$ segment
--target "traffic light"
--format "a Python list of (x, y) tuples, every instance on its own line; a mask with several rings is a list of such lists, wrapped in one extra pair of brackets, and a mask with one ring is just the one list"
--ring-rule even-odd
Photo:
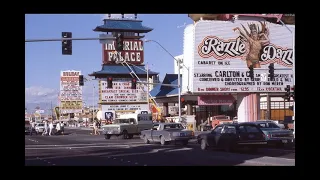
[(112, 81), (113, 81), (112, 77), (108, 77), (107, 80), (107, 88), (113, 88), (113, 84)]
[(114, 48), (118, 51), (122, 51), (123, 49), (123, 34), (122, 33), (118, 33), (116, 36), (116, 48)]
[(271, 81), (275, 80), (274, 79), (274, 63), (270, 63), (272, 64), (269, 64), (269, 76)]
[(83, 75), (79, 75), (79, 84), (80, 86), (84, 86), (84, 79)]
[(284, 99), (289, 101), (290, 99), (290, 94), (291, 96), (290, 91), (290, 85), (287, 85), (285, 89), (286, 93), (285, 91), (285, 95)]
[(136, 78), (132, 78), (131, 87), (131, 89), (136, 89), (137, 81), (137, 79)]
[(250, 65), (249, 68), (249, 77), (250, 77), (253, 82), (254, 80), (254, 74), (253, 65)]
[[(63, 40), (62, 43), (62, 54), (65, 55), (72, 55), (72, 40)], [(72, 38), (72, 32), (62, 32), (62, 38)]]

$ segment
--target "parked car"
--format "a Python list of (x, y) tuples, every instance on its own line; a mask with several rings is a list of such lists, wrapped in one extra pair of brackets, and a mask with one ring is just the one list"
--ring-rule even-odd
[(280, 146), (280, 147), (286, 144), (293, 143), (294, 141), (294, 136), (292, 131), (291, 130), (283, 129), (271, 120), (258, 120), (260, 121), (253, 122), (251, 123), (258, 125), (265, 135), (265, 139), (267, 140), (268, 145), (269, 145), (275, 146), (273, 145)]
[(35, 126), (35, 131), (38, 133), (43, 133), (44, 129), (44, 123), (37, 123)]
[(239, 148), (248, 148), (252, 150), (256, 150), (260, 147), (266, 146), (267, 142), (265, 139), (265, 136), (262, 130), (257, 125), (250, 123), (235, 123), (233, 124), (221, 124), (216, 126), (211, 132), (198, 135), (197, 142), (201, 145), (201, 149), (204, 150), (211, 148), (223, 149), (226, 151), (233, 151)]
[(180, 142), (184, 145), (187, 145), (190, 139), (194, 137), (193, 131), (189, 130), (187, 130), (183, 127), (181, 123), (156, 123), (158, 124), (154, 124), (152, 129), (151, 130), (147, 130), (141, 131), (141, 139), (143, 139), (145, 143), (149, 144), (151, 142), (159, 142), (163, 145), (167, 144), (171, 142)]

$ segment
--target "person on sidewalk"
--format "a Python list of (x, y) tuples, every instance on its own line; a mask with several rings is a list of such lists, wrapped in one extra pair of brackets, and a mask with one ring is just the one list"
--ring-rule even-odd
[(33, 131), (35, 128), (35, 122), (32, 121), (31, 123), (30, 130), (30, 136), (32, 136)]
[(94, 129), (94, 135), (100, 135), (99, 128), (98, 130), (98, 125), (97, 121), (94, 121), (93, 125)]
[(52, 120), (49, 124), (49, 136), (53, 135), (52, 134), (53, 126)]
[(58, 136), (61, 132), (60, 122), (59, 121), (56, 125), (56, 131), (57, 129), (56, 133)]
[(60, 122), (61, 134), (64, 135), (64, 123), (62, 122)]
[(42, 134), (42, 136), (49, 134), (48, 133), (48, 123), (46, 120), (44, 123), (44, 130)]

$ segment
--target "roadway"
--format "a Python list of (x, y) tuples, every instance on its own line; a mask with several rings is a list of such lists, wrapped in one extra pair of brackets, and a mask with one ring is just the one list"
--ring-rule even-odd
[(25, 165), (30, 166), (86, 166), (90, 165), (95, 166), (222, 166), (295, 166), (295, 150), (271, 149), (260, 149), (258, 152), (249, 154), (245, 152), (230, 153), (214, 150), (202, 151), (199, 146), (194, 140), (190, 142), (188, 146), (176, 145), (168, 145), (162, 146), (159, 144), (144, 144), (138, 137), (128, 140), (119, 139), (115, 137), (109, 140), (105, 140), (103, 135), (90, 135), (90, 131), (77, 129), (66, 129), (66, 135), (50, 136), (34, 136), (25, 135)]

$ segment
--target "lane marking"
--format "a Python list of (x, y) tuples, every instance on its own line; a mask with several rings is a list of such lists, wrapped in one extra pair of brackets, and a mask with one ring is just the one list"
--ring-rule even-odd
[(135, 164), (138, 164), (138, 162), (135, 162)]
[[(113, 142), (111, 143), (95, 143), (79, 144), (61, 144), (55, 145), (41, 144), (35, 145), (37, 144), (31, 145), (25, 145), (26, 147), (29, 146), (33, 147), (36, 146), (42, 147), (46, 147), (57, 146), (55, 147), (65, 146), (69, 147), (71, 146), (75, 146), (90, 145), (113, 145), (124, 144), (124, 142), (118, 142), (120, 143)], [(129, 144), (138, 144), (151, 145), (149, 144), (145, 144), (142, 142), (129, 142)], [(127, 142), (126, 143), (127, 145)]]
[[(111, 152), (107, 152), (99, 153), (94, 153), (86, 154), (85, 152), (81, 152), (84, 154), (77, 154), (61, 155), (56, 155), (56, 156), (54, 155), (50, 157), (44, 157), (42, 158), (43, 160), (48, 159), (52, 159), (67, 158), (71, 158), (82, 157), (87, 156), (85, 157), (92, 156), (101, 156), (110, 154)], [(39, 160), (35, 158), (30, 158), (28, 159), (24, 159), (30, 161)], [(114, 151), (114, 152), (111, 153), (121, 153), (123, 151)], [(111, 158), (110, 156), (109, 158)]]
[(189, 151), (194, 149), (192, 148), (181, 148), (179, 149), (174, 149), (165, 151), (165, 153), (171, 152), (184, 151)]
[(74, 147), (64, 147), (66, 146), (58, 147), (27, 147), (24, 149), (29, 150), (45, 150), (62, 149), (77, 149), (94, 148), (121, 148), (119, 147), (126, 148), (130, 148), (130, 146), (128, 145), (106, 145), (104, 146), (90, 146)]

